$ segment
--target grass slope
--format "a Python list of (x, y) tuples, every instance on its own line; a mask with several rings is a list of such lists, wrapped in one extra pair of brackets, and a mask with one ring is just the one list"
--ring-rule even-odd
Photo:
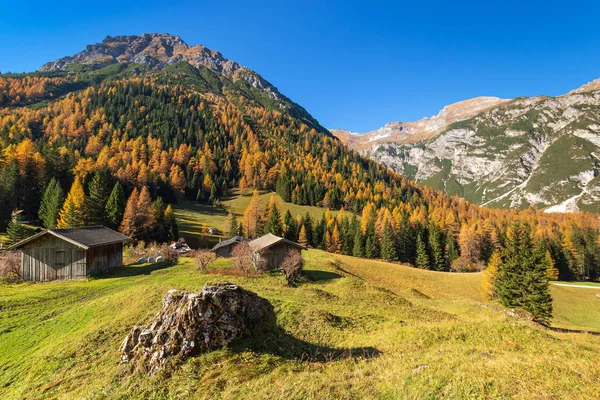
[[(184, 199), (180, 200), (174, 208), (181, 236), (186, 238), (191, 245), (199, 243), (208, 245), (219, 240), (217, 235), (213, 237), (202, 234), (203, 229), (214, 227), (224, 232), (227, 216), (230, 213), (235, 214), (240, 223), (244, 212), (252, 199), (252, 195), (240, 195), (236, 190), (231, 196), (221, 200), (221, 206), (211, 206)], [(278, 194), (270, 192), (260, 194), (260, 203), (262, 210), (266, 209), (270, 197), (274, 194), (277, 200), (282, 217), (289, 210), (295, 218), (298, 215), (304, 216), (307, 212), (314, 218), (320, 218), (325, 209), (313, 206), (305, 206), (284, 202)], [(336, 215), (339, 211), (332, 211), (332, 215)]]
[[(296, 288), (286, 287), (282, 275), (268, 274), (255, 278), (245, 278), (198, 274), (190, 259), (182, 258), (179, 264), (166, 268), (142, 266), (124, 267), (115, 273), (94, 280), (0, 286), (0, 399), (101, 398), (384, 398), (599, 398), (600, 335), (557, 332), (508, 318), (496, 305), (480, 306), (477, 292), (478, 275), (428, 272), (381, 262), (336, 256), (317, 250), (305, 252), (307, 281)], [(191, 358), (169, 376), (160, 374), (154, 377), (128, 375), (119, 364), (118, 347), (131, 327), (148, 321), (159, 308), (163, 294), (173, 288), (197, 291), (208, 281), (221, 281), (225, 279), (234, 281), (274, 303), (281, 331), (267, 337), (240, 341), (229, 348)], [(229, 260), (219, 260), (219, 265), (227, 269)]]

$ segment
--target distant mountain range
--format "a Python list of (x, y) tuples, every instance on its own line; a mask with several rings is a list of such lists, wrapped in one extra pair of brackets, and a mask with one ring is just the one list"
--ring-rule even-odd
[(556, 97), (542, 96), (528, 98), (504, 99), (493, 97), (479, 97), (446, 106), (438, 115), (413, 122), (392, 122), (377, 130), (363, 134), (336, 129), (330, 131), (346, 144), (366, 156), (391, 168), (418, 183), (441, 189), (452, 195), (458, 195), (472, 202), (492, 207), (512, 208), (541, 207), (550, 212), (565, 212), (581, 210), (600, 211), (600, 184), (598, 174), (600, 167), (600, 80), (595, 80), (564, 95)]

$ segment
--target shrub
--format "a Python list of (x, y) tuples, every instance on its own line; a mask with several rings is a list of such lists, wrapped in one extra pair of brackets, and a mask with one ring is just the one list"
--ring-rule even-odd
[(251, 276), (263, 271), (266, 264), (265, 260), (257, 254), (253, 252), (247, 243), (239, 243), (233, 247), (231, 255), (231, 261), (233, 269), (240, 271), (245, 276)]
[(208, 267), (215, 261), (216, 255), (210, 250), (205, 249), (201, 249), (196, 251), (194, 255), (195, 260), (199, 271), (204, 273), (208, 271)]
[(477, 272), (481, 271), (486, 268), (484, 263), (480, 261), (475, 262), (465, 257), (462, 256), (453, 261), (450, 270), (453, 272)]
[(19, 252), (7, 252), (3, 254), (0, 253), (0, 280), (4, 281), (8, 283), (15, 283), (21, 281), (21, 269), (20, 271), (21, 263), (21, 257)]
[(292, 286), (300, 276), (302, 272), (302, 268), (303, 262), (300, 252), (296, 251), (289, 251), (281, 263), (280, 268), (284, 272), (288, 285)]

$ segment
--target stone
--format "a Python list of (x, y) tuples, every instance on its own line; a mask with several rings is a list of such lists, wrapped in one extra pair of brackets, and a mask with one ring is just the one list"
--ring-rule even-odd
[(255, 336), (275, 328), (276, 318), (273, 307), (267, 300), (232, 283), (221, 282), (212, 284), (206, 284), (200, 293), (191, 293), (174, 289), (168, 291), (162, 302), (162, 308), (146, 327), (135, 326), (124, 340), (120, 349), (122, 362), (130, 364), (132, 370), (154, 375), (166, 366), (167, 361), (181, 362), (190, 357), (224, 347), (235, 340), (250, 336)]

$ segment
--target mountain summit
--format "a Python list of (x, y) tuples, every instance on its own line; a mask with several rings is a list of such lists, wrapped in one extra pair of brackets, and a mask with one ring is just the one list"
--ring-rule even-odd
[(168, 34), (152, 33), (148, 33), (138, 36), (108, 36), (100, 43), (87, 46), (85, 50), (72, 56), (64, 57), (53, 62), (45, 63), (39, 71), (71, 70), (78, 68), (94, 70), (118, 63), (130, 63), (143, 65), (152, 70), (161, 70), (168, 66), (184, 61), (197, 68), (203, 66), (227, 76), (235, 80), (241, 78), (245, 80), (253, 87), (263, 90), (274, 100), (281, 100), (282, 96), (277, 89), (253, 71), (231, 60), (226, 59), (223, 55), (202, 45), (190, 46), (178, 36)]

